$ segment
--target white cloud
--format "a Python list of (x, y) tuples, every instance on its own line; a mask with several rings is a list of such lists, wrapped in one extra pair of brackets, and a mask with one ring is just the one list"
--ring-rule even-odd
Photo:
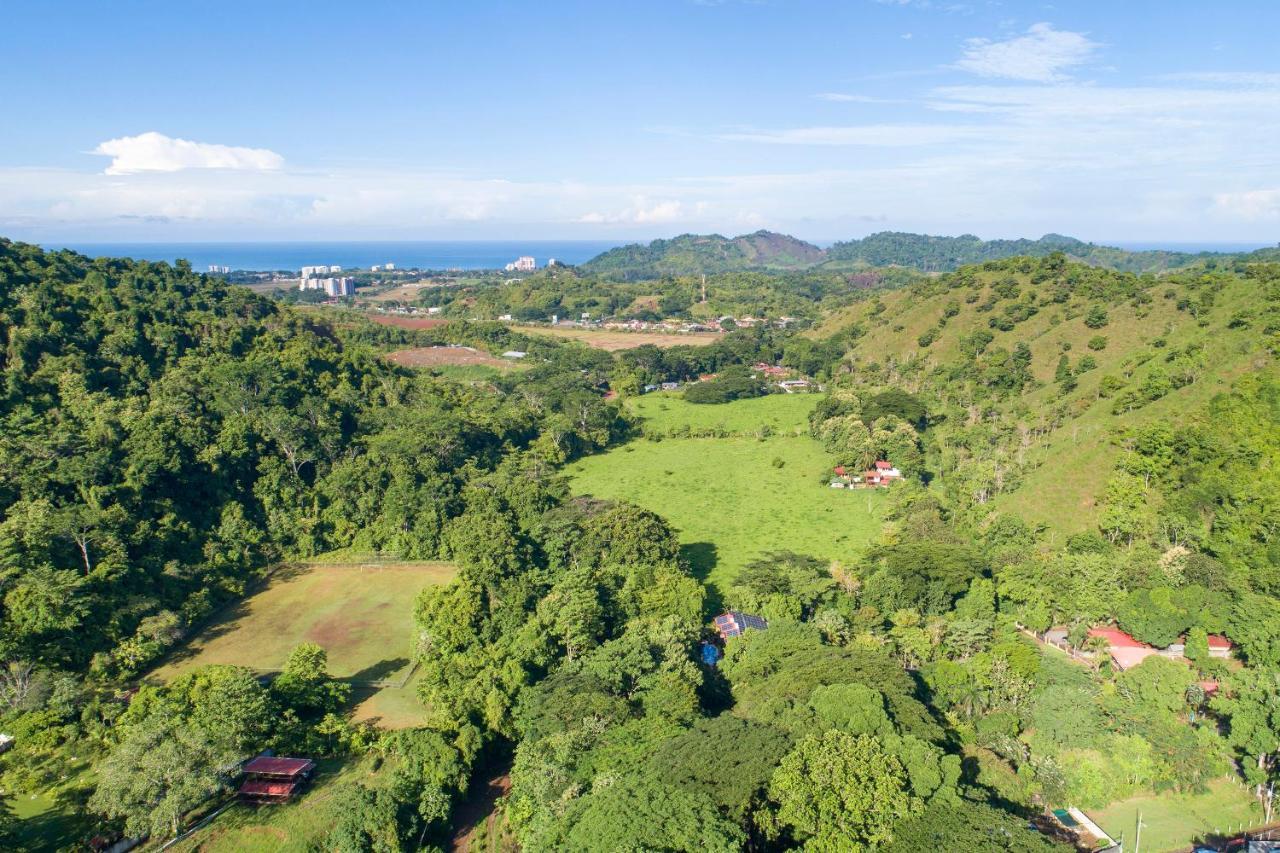
[(706, 204), (700, 201), (690, 207), (678, 200), (670, 199), (659, 201), (651, 201), (643, 196), (633, 200), (633, 205), (620, 211), (610, 213), (594, 210), (578, 217), (575, 221), (586, 224), (638, 224), (643, 225), (675, 222), (687, 217), (691, 213), (700, 213), (706, 210)]
[(915, 124), (909, 125), (871, 124), (851, 126), (827, 126), (751, 131), (723, 134), (720, 138), (724, 140), (786, 145), (895, 147), (900, 146), (917, 146), (956, 142), (986, 135), (983, 128), (954, 125)]
[(1158, 79), (1172, 81), (1180, 81), (1196, 83), (1269, 88), (1280, 86), (1280, 73), (1227, 71), (1211, 71), (1209, 72), (1185, 72), (1161, 75)]
[(954, 66), (982, 76), (1041, 82), (1053, 82), (1066, 78), (1063, 72), (1087, 62), (1099, 46), (1082, 33), (1056, 30), (1048, 23), (1038, 23), (1031, 26), (1025, 35), (1002, 41), (977, 38), (968, 40), (963, 56)]
[(92, 153), (114, 158), (105, 171), (106, 175), (128, 175), (149, 172), (174, 172), (189, 169), (220, 169), (258, 171), (280, 169), (284, 162), (282, 156), (270, 150), (196, 142), (167, 136), (152, 130), (135, 136), (117, 138), (102, 142)]
[(1214, 211), (1231, 217), (1248, 221), (1269, 220), (1280, 220), (1280, 189), (1263, 189), (1215, 194), (1214, 200)]

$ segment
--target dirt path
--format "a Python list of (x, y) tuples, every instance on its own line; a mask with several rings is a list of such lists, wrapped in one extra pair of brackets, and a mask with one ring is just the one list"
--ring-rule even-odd
[(486, 837), (492, 840), (494, 836), (495, 822), (495, 808), (497, 801), (509, 792), (511, 785), (508, 766), (487, 781), (483, 790), (472, 791), (454, 816), (455, 833), (451, 842), (451, 850), (455, 853), (469, 853), (472, 841), (482, 825), (487, 829)]

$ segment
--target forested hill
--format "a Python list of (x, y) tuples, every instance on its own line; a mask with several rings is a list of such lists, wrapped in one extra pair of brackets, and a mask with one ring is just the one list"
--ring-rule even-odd
[(633, 244), (612, 249), (594, 258), (582, 266), (590, 272), (605, 276), (630, 280), (754, 269), (771, 269), (792, 270), (809, 268), (825, 260), (825, 253), (819, 247), (792, 237), (762, 230), (752, 234), (729, 238), (717, 234), (703, 235), (686, 234), (665, 240), (655, 240), (647, 245)]
[(1125, 272), (1160, 272), (1214, 259), (1241, 257), (1253, 261), (1275, 261), (1280, 249), (1263, 249), (1253, 253), (1237, 255), (1207, 252), (1191, 253), (1162, 250), (1133, 251), (1094, 244), (1058, 234), (1048, 234), (1038, 239), (983, 240), (971, 234), (953, 237), (897, 232), (880, 232), (864, 238), (835, 243), (827, 250), (785, 235), (764, 231), (729, 239), (718, 235), (688, 235), (612, 249), (582, 265), (586, 270), (602, 276), (630, 280), (756, 269), (798, 270), (820, 268), (825, 270), (901, 266), (928, 272), (946, 272), (965, 265), (1018, 256), (1042, 257), (1060, 251), (1072, 260)]
[(973, 235), (950, 237), (897, 232), (880, 232), (861, 239), (835, 243), (826, 253), (830, 262), (857, 262), (872, 266), (907, 266), (928, 272), (951, 271), (961, 266), (1017, 256), (1043, 257), (1059, 250), (1071, 258), (1091, 265), (1129, 272), (1152, 272), (1181, 267), (1219, 256), (1214, 253), (1188, 253), (1160, 250), (1132, 251), (1089, 243), (1059, 234), (1047, 234), (1038, 239), (1009, 239), (983, 240)]

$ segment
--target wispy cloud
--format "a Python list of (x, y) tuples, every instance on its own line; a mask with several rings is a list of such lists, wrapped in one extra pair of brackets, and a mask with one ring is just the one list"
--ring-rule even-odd
[(831, 92), (815, 93), (812, 98), (816, 100), (835, 103), (893, 104), (902, 104), (915, 103), (910, 100), (899, 98), (887, 98), (853, 93)]
[(1203, 71), (1199, 72), (1184, 72), (1160, 75), (1155, 79), (1179, 82), (1267, 88), (1280, 87), (1280, 73), (1264, 72), (1218, 71)]
[(1273, 221), (1280, 220), (1280, 189), (1261, 189), (1238, 192), (1218, 193), (1214, 198), (1215, 212), (1227, 214), (1232, 217), (1252, 221)]
[(947, 143), (983, 136), (987, 132), (981, 128), (955, 125), (929, 124), (870, 124), (851, 126), (825, 126), (739, 132), (723, 134), (719, 138), (728, 141), (750, 142), (783, 145), (841, 146), (917, 146)]
[(110, 175), (128, 175), (149, 172), (174, 172), (189, 169), (221, 169), (258, 171), (280, 169), (285, 162), (282, 156), (270, 150), (197, 142), (171, 137), (154, 131), (105, 141), (95, 148), (92, 153), (113, 158), (104, 173)]
[(1038, 23), (1031, 26), (1026, 34), (1002, 41), (995, 41), (983, 38), (970, 39), (960, 60), (955, 63), (955, 67), (982, 76), (1040, 82), (1055, 82), (1066, 78), (1065, 72), (1088, 61), (1099, 46), (1083, 33), (1057, 30), (1047, 23)]

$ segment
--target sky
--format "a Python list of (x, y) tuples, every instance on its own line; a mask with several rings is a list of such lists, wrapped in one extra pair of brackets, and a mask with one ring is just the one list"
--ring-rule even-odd
[(1280, 236), (1280, 4), (1271, 0), (1059, 0), (1055, 3), (975, 0), (590, 0), (384, 2), (5, 0), (0, 37), (0, 236), (37, 241), (484, 239), (644, 239), (688, 232), (744, 233), (766, 228), (821, 242), (888, 230), (1020, 238), (1055, 232), (1102, 242), (1138, 241), (1276, 243)]

